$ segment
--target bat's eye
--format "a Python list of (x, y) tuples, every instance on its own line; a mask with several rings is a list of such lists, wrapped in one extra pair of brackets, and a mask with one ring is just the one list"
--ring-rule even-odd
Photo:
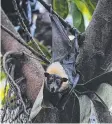
[(61, 83), (60, 79), (57, 79), (56, 82), (59, 87), (61, 84)]
[(54, 81), (52, 77), (50, 79), (49, 77), (48, 84), (52, 84)]

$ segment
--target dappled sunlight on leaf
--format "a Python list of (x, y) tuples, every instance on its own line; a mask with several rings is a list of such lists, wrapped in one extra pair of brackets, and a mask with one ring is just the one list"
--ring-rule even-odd
[(91, 14), (87, 5), (85, 2), (78, 0), (74, 0), (75, 3), (77, 7), (82, 14), (84, 19), (85, 28), (87, 28), (87, 27), (89, 23), (92, 18), (92, 14)]

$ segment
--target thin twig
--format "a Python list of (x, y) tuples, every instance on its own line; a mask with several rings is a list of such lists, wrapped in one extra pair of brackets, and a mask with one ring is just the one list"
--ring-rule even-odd
[[(20, 110), (16, 116), (12, 119), (11, 123), (13, 123), (13, 121), (14, 121), (23, 113), (23, 109), (20, 109)], [(29, 105), (28, 107), (25, 108), (28, 109), (29, 109)]]
[(34, 43), (38, 51), (45, 57), (46, 57), (42, 50), (40, 48), (37, 42), (35, 42), (35, 41), (28, 30), (26, 26), (20, 13), (18, 8), (16, 0), (11, 1), (13, 2), (14, 7), (15, 11), (17, 11), (19, 17), (20, 23), (21, 23), (23, 28), (24, 28), (24, 30), (30, 38), (33, 43)]
[(41, 61), (39, 58), (34, 57), (31, 55), (28, 54), (30, 53), (23, 52), (25, 55), (30, 57), (36, 60)]
[(19, 36), (17, 36), (11, 31), (5, 27), (6, 26), (1, 25), (1, 28), (9, 34), (21, 44), (31, 51), (31, 52), (42, 60), (48, 64), (50, 64), (50, 61), (46, 58), (36, 51), (31, 47), (26, 44)]
[[(7, 107), (7, 103), (6, 105), (5, 103), (3, 113), (1, 118), (1, 122), (3, 122), (6, 112)], [(8, 78), (8, 76), (7, 76), (5, 84), (4, 93), (5, 96), (7, 84)], [(8, 72), (9, 73), (11, 68), (12, 67), (9, 67)], [(6, 100), (6, 95), (5, 98)]]
[(25, 78), (23, 77), (21, 77), (15, 80), (16, 84), (20, 84)]
[[(13, 59), (12, 58), (8, 58), (5, 63), (6, 63), (6, 67), (7, 71), (10, 67), (9, 68), (8, 66), (9, 62), (10, 64)], [(10, 83), (10, 89), (13, 89), (16, 93), (16, 90), (12, 83), (8, 82)], [(9, 66), (13, 67), (11, 66), (15, 66), (11, 64), (10, 66), (9, 64)], [(10, 73), (10, 72), (9, 71), (9, 73)], [(8, 80), (9, 80), (9, 79), (8, 78)]]
[(106, 72), (93, 78), (86, 82), (81, 84), (77, 84), (77, 86), (85, 86), (89, 84), (91, 84), (95, 82), (99, 82), (110, 81), (112, 78), (112, 71), (108, 71), (110, 72)]
[(11, 73), (10, 74), (13, 79), (14, 79), (14, 75), (15, 65), (16, 64), (12, 65)]
[(8, 72), (6, 68), (6, 63), (5, 63), (8, 56), (12, 54), (13, 54), (12, 50), (11, 52), (7, 52), (3, 57), (3, 67), (5, 72), (9, 78), (10, 80), (16, 88), (18, 92), (19, 97), (22, 103), (24, 110), (27, 115), (29, 115), (27, 112), (26, 107), (21, 95), (21, 92), (18, 86), (15, 82), (11, 76)]

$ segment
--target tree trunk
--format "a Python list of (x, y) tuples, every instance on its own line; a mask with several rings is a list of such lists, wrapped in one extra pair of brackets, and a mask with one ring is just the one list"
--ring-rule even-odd
[[(26, 93), (28, 97), (32, 102), (33, 104), (37, 96), (44, 81), (44, 74), (43, 76), (44, 71), (41, 65), (38, 61), (39, 60), (36, 60), (32, 58), (27, 58), (29, 59), (24, 62), (23, 61), (22, 69), (22, 73), (23, 75), (26, 79)], [(1, 41), (2, 52), (3, 56), (6, 52), (12, 51), (17, 52), (28, 52), (26, 53), (31, 54), (31, 52), (23, 46), (11, 36), (6, 32), (3, 30), (1, 30), (1, 37), (2, 43)], [(8, 18), (3, 11), (2, 9), (1, 14), (1, 24), (12, 31), (14, 34), (21, 38), (19, 34), (14, 30), (14, 26), (11, 23)], [(20, 73), (19, 71), (18, 73)], [(32, 55), (33, 57), (33, 54)]]
[(82, 47), (81, 49), (80, 47), (80, 53), (78, 59), (78, 69), (83, 76), (83, 78), (84, 82), (94, 77), (99, 74), (103, 73), (108, 67), (112, 62), (112, 1), (108, 0), (99, 0), (92, 18), (92, 20), (89, 25), (86, 31), (85, 32), (86, 34), (84, 43)]

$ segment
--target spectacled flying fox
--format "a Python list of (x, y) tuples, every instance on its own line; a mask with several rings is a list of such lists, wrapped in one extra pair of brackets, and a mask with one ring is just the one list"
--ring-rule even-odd
[(53, 63), (49, 66), (48, 67), (45, 73), (44, 74), (47, 79), (45, 84), (46, 88), (50, 91), (49, 92), (53, 93), (57, 93), (62, 92), (62, 91), (67, 89), (69, 85), (68, 81), (68, 77), (64, 69), (60, 63), (59, 62), (55, 62)]

